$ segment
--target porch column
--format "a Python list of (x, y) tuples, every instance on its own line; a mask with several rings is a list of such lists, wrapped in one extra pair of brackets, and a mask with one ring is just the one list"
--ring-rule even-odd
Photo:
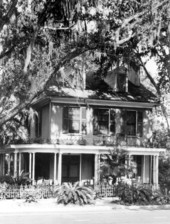
[(3, 175), (5, 175), (5, 155), (4, 153), (2, 158), (3, 170)]
[(94, 158), (95, 162), (94, 166), (95, 164), (94, 169), (94, 184), (97, 184), (99, 181), (99, 175), (100, 161), (100, 155), (96, 154), (95, 155), (95, 160)]
[(58, 158), (58, 184), (61, 184), (62, 180), (62, 155), (59, 151)]
[(19, 153), (19, 176), (21, 173), (21, 153)]
[(145, 183), (146, 173), (146, 158), (144, 154), (143, 159), (143, 178), (142, 176), (143, 183)]
[(79, 174), (79, 180), (81, 184), (82, 176), (82, 154), (80, 154), (80, 161)]
[(158, 160), (159, 162), (158, 158), (160, 158), (158, 156), (154, 156), (153, 163), (153, 184), (154, 184), (157, 189), (158, 187)]
[(151, 155), (150, 158), (150, 179), (149, 183), (152, 184), (153, 184), (153, 159)]
[(18, 176), (17, 175), (17, 154), (18, 156), (17, 152), (14, 152), (14, 177)]
[(8, 173), (10, 176), (10, 166), (11, 154), (9, 154), (8, 157)]
[(5, 154), (0, 154), (0, 170), (1, 168), (0, 172), (2, 176), (5, 175)]
[(35, 153), (33, 153), (33, 157), (32, 168), (32, 179), (34, 185), (35, 177)]
[(32, 167), (32, 153), (29, 153), (29, 177), (31, 180), (32, 174), (32, 169), (31, 171)]
[(155, 166), (156, 164), (156, 175), (155, 180), (156, 188), (158, 188), (159, 180), (158, 182), (159, 178), (159, 156), (157, 155), (155, 159), (156, 159), (155, 163), (156, 162)]
[(56, 161), (56, 153), (54, 153), (54, 180), (53, 178), (55, 184), (56, 178), (56, 170), (57, 166)]

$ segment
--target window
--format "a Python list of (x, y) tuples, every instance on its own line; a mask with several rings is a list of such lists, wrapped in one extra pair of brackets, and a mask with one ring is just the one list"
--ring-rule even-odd
[(120, 92), (126, 92), (126, 74), (118, 73), (117, 76), (117, 91)]
[(36, 113), (38, 114), (35, 115), (35, 137), (39, 138), (40, 136), (41, 138), (41, 125), (42, 115), (40, 111)]
[(136, 111), (127, 111), (126, 127), (126, 133), (127, 135), (131, 135), (135, 136), (136, 134)]
[(115, 111), (112, 109), (94, 109), (94, 113), (93, 128), (93, 133), (94, 135), (101, 134), (106, 135), (111, 134), (115, 134)]
[(143, 112), (141, 111), (126, 111), (126, 125), (125, 123), (126, 127), (125, 126), (126, 130), (126, 134), (129, 135), (136, 136), (137, 133), (141, 138), (143, 134)]
[(137, 129), (137, 133), (141, 138), (143, 135), (143, 112), (139, 111), (138, 112), (138, 116)]
[(63, 107), (63, 133), (81, 133), (86, 134), (86, 108), (84, 107), (78, 108), (80, 107)]

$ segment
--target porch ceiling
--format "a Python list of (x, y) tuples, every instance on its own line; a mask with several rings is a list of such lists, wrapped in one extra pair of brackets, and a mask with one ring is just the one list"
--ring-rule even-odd
[[(108, 153), (113, 150), (113, 146), (103, 146), (83, 145), (66, 145), (46, 144), (22, 144), (20, 145), (11, 145), (2, 150), (0, 150), (0, 153), (20, 152), (35, 153), (60, 153), (58, 152), (65, 154), (75, 154), (79, 153), (84, 154), (104, 154)], [(161, 153), (165, 153), (167, 149), (161, 148), (147, 148), (143, 147), (125, 146), (119, 146), (121, 150), (122, 149), (128, 152), (128, 154), (133, 155), (158, 155)]]

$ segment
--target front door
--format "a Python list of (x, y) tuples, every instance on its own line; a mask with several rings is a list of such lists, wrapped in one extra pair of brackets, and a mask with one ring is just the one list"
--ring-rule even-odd
[(73, 183), (79, 181), (80, 165), (80, 155), (63, 155), (62, 160), (62, 182), (69, 182)]

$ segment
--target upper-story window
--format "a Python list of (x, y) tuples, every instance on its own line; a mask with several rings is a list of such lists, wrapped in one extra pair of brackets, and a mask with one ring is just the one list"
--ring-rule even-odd
[(86, 134), (86, 108), (84, 107), (63, 107), (63, 133), (77, 133)]
[(126, 111), (126, 122), (125, 126), (126, 131), (125, 131), (127, 135), (136, 136), (137, 133), (141, 138), (143, 134), (143, 112), (141, 111)]
[(115, 134), (115, 111), (112, 109), (94, 109), (94, 114), (93, 112), (94, 117), (93, 124), (93, 133), (94, 135), (101, 134), (106, 135)]

